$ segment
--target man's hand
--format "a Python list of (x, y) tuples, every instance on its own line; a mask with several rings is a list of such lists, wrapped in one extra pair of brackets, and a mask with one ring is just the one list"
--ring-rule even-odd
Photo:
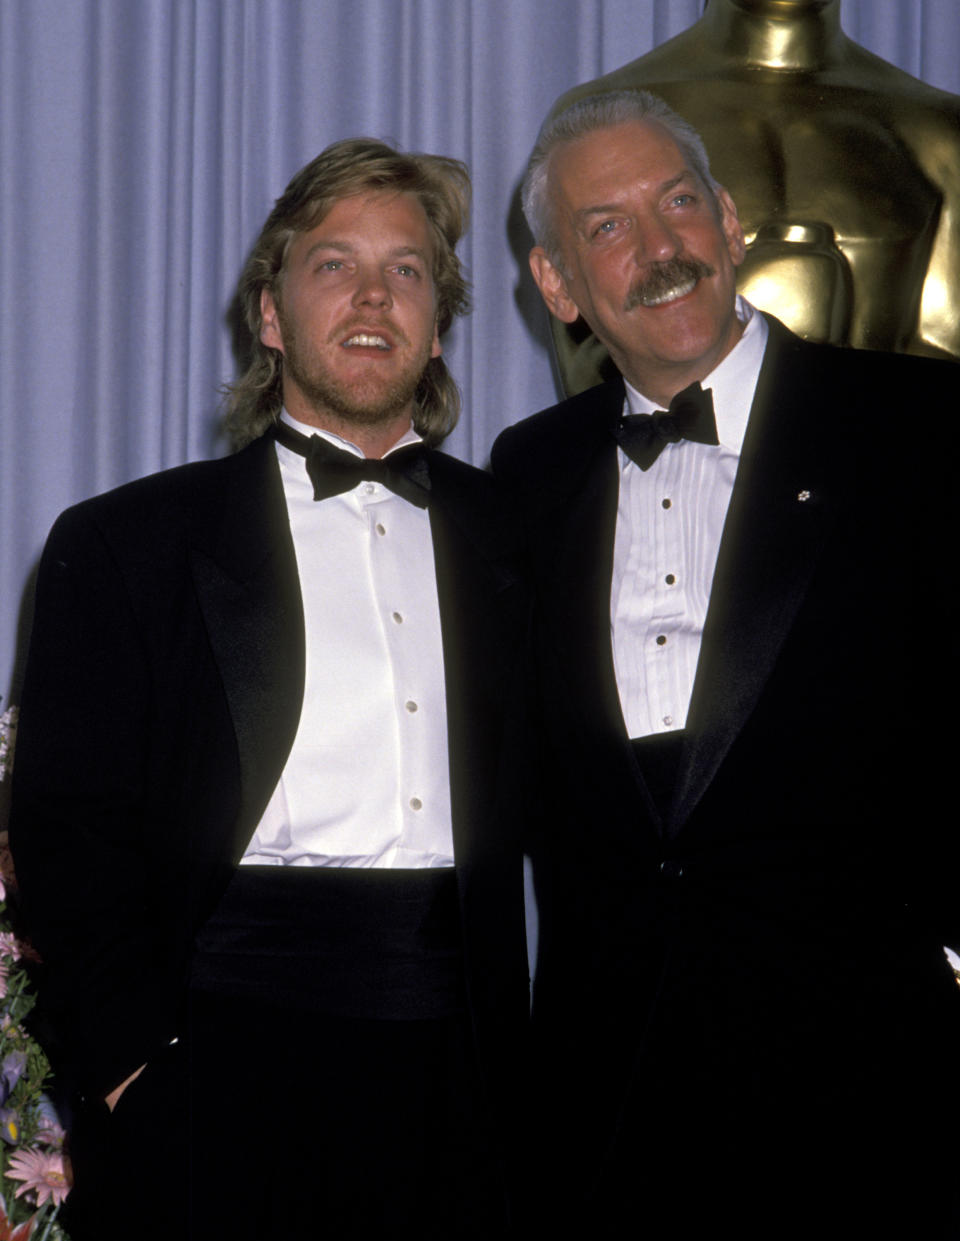
[(147, 1065), (143, 1064), (104, 1098), (108, 1109), (112, 1112), (124, 1091), (142, 1072)]

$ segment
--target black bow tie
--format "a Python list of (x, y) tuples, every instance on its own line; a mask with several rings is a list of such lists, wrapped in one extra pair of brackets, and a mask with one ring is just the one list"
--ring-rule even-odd
[(305, 436), (281, 421), (274, 426), (274, 435), (279, 443), (306, 458), (306, 468), (314, 488), (314, 500), (318, 501), (351, 490), (364, 480), (378, 482), (417, 507), (427, 508), (431, 483), (423, 444), (412, 444), (398, 449), (381, 459), (359, 457), (340, 449), (320, 435)]
[(652, 465), (666, 443), (687, 439), (711, 445), (719, 445), (712, 399), (712, 389), (703, 390), (696, 382), (674, 395), (667, 411), (660, 410), (650, 414), (632, 414), (623, 416), (614, 429), (614, 436), (628, 457), (645, 471)]

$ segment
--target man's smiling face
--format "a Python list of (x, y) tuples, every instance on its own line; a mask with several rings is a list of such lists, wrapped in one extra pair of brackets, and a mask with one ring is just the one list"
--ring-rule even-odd
[(300, 421), (342, 433), (353, 427), (397, 427), (398, 437), (411, 422), (415, 392), (429, 360), (442, 352), (436, 328), (437, 306), (433, 275), (433, 246), (426, 214), (417, 198), (407, 193), (372, 191), (339, 200), (316, 227), (293, 237), (276, 298), (268, 289), (261, 296), (261, 341), (283, 353), (283, 399), (288, 411)]
[(553, 230), (559, 244), (559, 268), (540, 246), (531, 252), (531, 269), (550, 310), (562, 320), (571, 323), (581, 314), (629, 382), (647, 396), (665, 403), (687, 384), (705, 377), (733, 347), (742, 332), (735, 313), (735, 268), (744, 258), (744, 241), (733, 202), (723, 189), (714, 194), (691, 168), (670, 133), (656, 120), (627, 121), (594, 131), (556, 147), (549, 159), (548, 184)]

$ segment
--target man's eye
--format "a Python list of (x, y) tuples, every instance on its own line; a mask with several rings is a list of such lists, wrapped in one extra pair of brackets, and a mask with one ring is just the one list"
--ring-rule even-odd
[(417, 269), (409, 265), (401, 264), (396, 267), (396, 271), (398, 275), (406, 277), (414, 277), (419, 274)]
[(341, 270), (344, 265), (342, 260), (335, 259), (331, 259), (322, 263), (319, 268), (320, 271), (328, 271), (335, 272)]
[(598, 225), (594, 231), (594, 236), (600, 236), (607, 235), (613, 232), (617, 226), (617, 220), (605, 220)]
[(674, 206), (685, 206), (693, 204), (696, 201), (694, 195), (688, 193), (684, 193), (675, 196), (671, 201)]

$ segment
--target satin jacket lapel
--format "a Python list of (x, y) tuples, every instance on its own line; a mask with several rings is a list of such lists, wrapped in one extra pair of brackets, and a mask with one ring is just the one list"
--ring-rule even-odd
[(302, 607), (297, 569), (280, 476), (272, 441), (262, 438), (223, 465), (231, 469), (226, 487), (211, 498), (210, 512), (198, 515), (195, 543), (191, 550), (191, 571), (235, 729), (241, 777), (241, 806), (235, 850), (239, 857), (276, 784), (294, 739), (302, 702), (305, 662)]
[(683, 825), (711, 782), (764, 688), (805, 595), (833, 518), (830, 454), (823, 451), (822, 421), (830, 420), (822, 398), (830, 379), (812, 367), (805, 346), (773, 323), (721, 543), (688, 720), (689, 741), (667, 830), (674, 835)]
[(503, 670), (509, 665), (504, 643), (519, 645), (524, 616), (514, 546), (518, 540), (504, 509), (493, 500), (489, 478), (467, 475), (457, 461), (435, 452), (430, 459), (431, 483), (430, 521), (434, 551), (444, 659), (454, 846), (460, 876), (480, 842), (474, 823), (483, 821), (486, 805), (496, 794), (490, 786), (491, 756), (499, 744), (503, 719), (504, 683)]
[(584, 405), (579, 419), (566, 428), (553, 427), (551, 441), (544, 444), (540, 464), (543, 475), (533, 483), (536, 496), (530, 507), (537, 525), (530, 535), (536, 546), (535, 567), (539, 614), (538, 639), (549, 643), (548, 660), (558, 681), (550, 696), (575, 703), (583, 734), (607, 733), (622, 720), (613, 672), (609, 607), (618, 488), (616, 446), (606, 427), (623, 403), (622, 384), (608, 385), (593, 402)]
[[(625, 389), (619, 379), (584, 395), (583, 404), (569, 428), (553, 426), (551, 444), (555, 457), (544, 461), (543, 495), (535, 507), (538, 514), (536, 565), (540, 639), (552, 643), (549, 662), (555, 685), (541, 687), (546, 700), (554, 702), (563, 719), (572, 719), (567, 703), (575, 704), (573, 722), (583, 740), (583, 753), (597, 752), (598, 744), (605, 757), (605, 770), (596, 776), (617, 788), (608, 790), (615, 805), (634, 806), (639, 795), (656, 830), (661, 830), (660, 814), (645, 785), (626, 732), (615, 677), (611, 636), (610, 601), (619, 490), (618, 454), (610, 428), (622, 410)], [(636, 816), (630, 813), (624, 821), (629, 842), (637, 844)]]

